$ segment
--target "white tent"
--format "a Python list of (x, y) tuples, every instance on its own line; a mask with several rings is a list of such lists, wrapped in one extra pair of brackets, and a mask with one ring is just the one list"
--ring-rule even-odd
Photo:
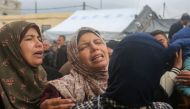
[(67, 39), (70, 39), (70, 36), (75, 32), (81, 27), (88, 26), (86, 27), (91, 27), (96, 29), (102, 33), (105, 39), (115, 38), (119, 36), (122, 32), (134, 19), (135, 13), (136, 15), (136, 10), (132, 9), (108, 9), (106, 10), (83, 10), (77, 11), (67, 19), (61, 23), (54, 27), (46, 31), (44, 34), (51, 39), (56, 39), (58, 35), (63, 34), (64, 36), (65, 34)]

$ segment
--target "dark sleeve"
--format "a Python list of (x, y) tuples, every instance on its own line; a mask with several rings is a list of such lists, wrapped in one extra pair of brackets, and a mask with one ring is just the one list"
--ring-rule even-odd
[(47, 99), (55, 98), (59, 97), (64, 98), (56, 88), (50, 84), (49, 84), (44, 91), (42, 95), (40, 100), (40, 104)]
[(62, 47), (58, 50), (56, 62), (57, 71), (58, 70), (61, 68), (62, 64), (63, 65), (68, 61), (67, 56), (67, 52), (65, 44), (64, 46), (60, 46)]
[(47, 74), (47, 79), (48, 81), (60, 78), (63, 76), (62, 73), (58, 72), (56, 69), (46, 65), (42, 64), (42, 65), (45, 70)]
[(171, 40), (174, 33), (176, 31), (174, 26), (176, 25), (172, 25), (170, 28), (168, 37), (169, 39), (170, 40)]
[(173, 24), (170, 29), (169, 32), (169, 36), (168, 36), (170, 40), (172, 39), (173, 35), (181, 29), (183, 28), (183, 24), (182, 26), (179, 22), (174, 24)]
[(156, 90), (154, 92), (154, 101), (157, 101), (169, 103), (169, 101), (170, 103), (169, 98), (167, 94), (163, 88), (161, 87), (163, 86), (158, 85), (160, 86), (156, 87)]
[(184, 47), (186, 47), (190, 46), (190, 38), (186, 38), (182, 39), (179, 39), (171, 43), (168, 49), (169, 50), (174, 53), (178, 51), (180, 49)]
[(0, 109), (5, 109), (3, 101), (0, 95)]

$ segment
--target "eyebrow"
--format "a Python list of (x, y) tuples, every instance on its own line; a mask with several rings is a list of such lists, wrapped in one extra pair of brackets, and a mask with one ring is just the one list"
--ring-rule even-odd
[[(24, 36), (25, 37), (29, 36), (34, 37), (36, 36), (34, 35), (30, 34), (32, 35), (29, 34)], [(41, 37), (39, 34), (37, 37)]]
[(79, 47), (84, 45), (88, 45), (90, 43), (88, 42), (80, 42), (82, 43), (78, 45)]

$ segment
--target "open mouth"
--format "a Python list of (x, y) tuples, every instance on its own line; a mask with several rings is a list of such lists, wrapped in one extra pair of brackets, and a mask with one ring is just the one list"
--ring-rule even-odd
[(94, 56), (91, 58), (92, 63), (93, 62), (99, 62), (103, 60), (104, 56), (102, 54), (99, 54)]
[(43, 51), (38, 51), (33, 54), (35, 57), (42, 58), (43, 56)]

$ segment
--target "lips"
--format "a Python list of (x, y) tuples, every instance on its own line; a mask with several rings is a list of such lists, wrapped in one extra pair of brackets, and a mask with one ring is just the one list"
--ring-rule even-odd
[(103, 61), (104, 57), (102, 54), (97, 54), (93, 56), (92, 55), (91, 61), (94, 63), (98, 63), (102, 61)]
[(43, 51), (38, 51), (34, 53), (33, 56), (34, 56), (38, 58), (43, 58)]

